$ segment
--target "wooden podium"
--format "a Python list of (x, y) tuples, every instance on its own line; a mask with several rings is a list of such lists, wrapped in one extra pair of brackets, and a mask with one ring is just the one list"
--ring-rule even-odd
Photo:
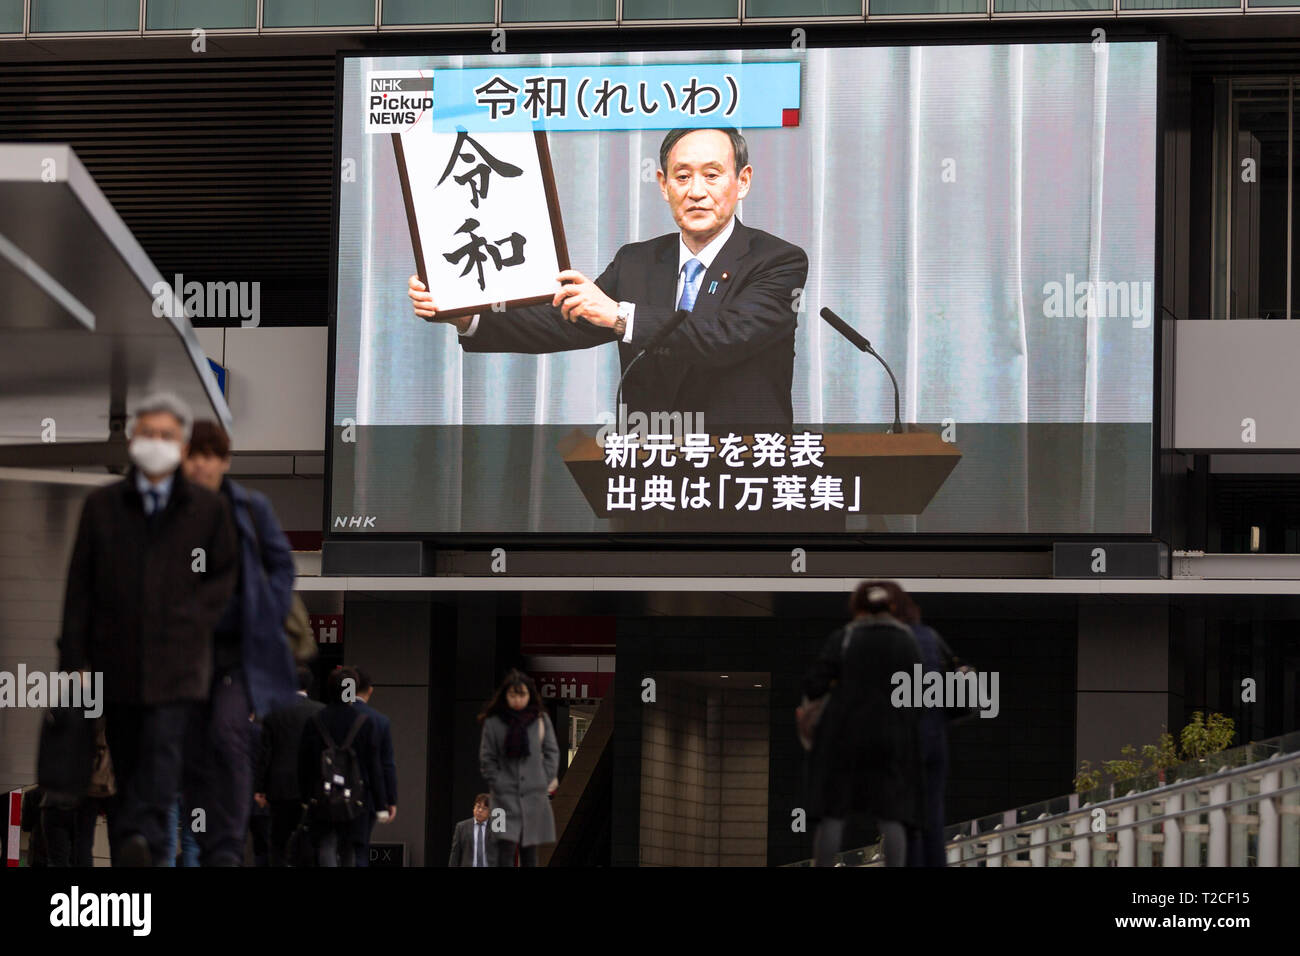
[[(647, 469), (612, 469), (606, 466), (604, 449), (588, 434), (578, 429), (560, 441), (559, 450), (569, 471), (596, 516), (619, 522), (618, 531), (726, 531), (769, 532), (846, 531), (849, 516), (917, 515), (925, 510), (962, 457), (959, 449), (931, 432), (915, 431), (896, 434), (859, 432), (823, 433), (822, 467), (754, 467), (752, 447), (741, 456), (747, 463), (741, 468), (730, 468), (714, 455), (703, 469), (685, 461), (678, 450), (676, 465), (667, 468), (657, 465)], [(647, 511), (610, 511), (608, 505), (609, 478), (618, 475), (638, 476), (654, 474), (670, 476), (676, 486), (682, 478), (706, 478), (716, 490), (720, 474), (767, 477), (769, 482), (761, 511), (735, 510), (733, 501), (741, 495), (738, 489), (723, 509), (692, 510), (653, 508)], [(809, 485), (818, 474), (841, 478), (845, 508), (773, 510), (769, 502), (772, 477), (792, 474), (804, 476)], [(643, 462), (650, 453), (641, 448), (639, 458)], [(745, 436), (745, 445), (753, 446), (752, 436)], [(718, 436), (711, 436), (713, 447), (718, 447)]]

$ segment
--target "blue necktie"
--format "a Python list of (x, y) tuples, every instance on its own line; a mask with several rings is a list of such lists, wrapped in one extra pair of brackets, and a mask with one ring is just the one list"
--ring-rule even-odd
[(678, 306), (678, 310), (691, 311), (695, 303), (698, 292), (697, 281), (706, 269), (698, 259), (691, 258), (682, 266), (685, 276), (682, 293)]
[(155, 522), (159, 515), (161, 494), (155, 489), (151, 488), (146, 491), (150, 504), (148, 511), (148, 516), (151, 523)]

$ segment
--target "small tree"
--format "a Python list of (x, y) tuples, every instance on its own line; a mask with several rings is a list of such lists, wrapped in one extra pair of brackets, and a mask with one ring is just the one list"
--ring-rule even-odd
[(1183, 729), (1180, 735), (1180, 741), (1184, 760), (1199, 760), (1224, 750), (1230, 746), (1235, 735), (1235, 725), (1232, 719), (1217, 713), (1210, 713), (1206, 719), (1200, 711), (1195, 711), (1191, 720)]
[(1102, 774), (1100, 769), (1093, 769), (1090, 761), (1084, 760), (1080, 765), (1078, 773), (1074, 780), (1075, 792), (1081, 793), (1090, 791), (1101, 785), (1102, 780)]
[(1160, 771), (1176, 765), (1180, 762), (1177, 748), (1173, 736), (1166, 731), (1160, 737), (1157, 745), (1144, 745), (1142, 751), (1144, 760), (1148, 762), (1153, 770)]
[(1227, 749), (1232, 745), (1235, 735), (1235, 724), (1232, 719), (1224, 715), (1216, 713), (1211, 713), (1206, 720), (1207, 735), (1209, 740), (1211, 754), (1219, 753)]
[(1136, 758), (1136, 751), (1132, 744), (1127, 744), (1121, 749), (1121, 753), (1125, 759), (1107, 761), (1103, 762), (1103, 768), (1117, 784), (1135, 778), (1141, 774), (1143, 770), (1142, 760)]
[(1232, 719), (1219, 713), (1210, 713), (1207, 717), (1197, 710), (1179, 735), (1177, 746), (1173, 735), (1167, 732), (1162, 733), (1157, 744), (1143, 745), (1140, 759), (1133, 745), (1126, 745), (1121, 749), (1122, 759), (1103, 762), (1100, 768), (1093, 768), (1089, 761), (1081, 762), (1074, 784), (1076, 792), (1083, 793), (1102, 785), (1105, 775), (1117, 784), (1129, 781), (1148, 771), (1159, 773), (1184, 761), (1198, 760), (1223, 751), (1231, 747), (1235, 734), (1235, 725)]

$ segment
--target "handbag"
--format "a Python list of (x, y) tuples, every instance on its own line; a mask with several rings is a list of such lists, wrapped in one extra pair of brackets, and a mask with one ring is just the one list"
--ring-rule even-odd
[(318, 648), (313, 634), (307, 609), (298, 593), (293, 592), (289, 612), (284, 623), (284, 631), (293, 656), (296, 662), (302, 663), (310, 660), (317, 656)]
[[(539, 748), (544, 741), (545, 733), (545, 723), (546, 719), (544, 715), (539, 715), (538, 723), (539, 727)], [(559, 787), (558, 777), (554, 777), (548, 786), (548, 795), (552, 795)]]
[[(945, 709), (945, 716), (948, 726), (956, 726), (969, 722), (979, 715), (979, 711), (975, 704), (968, 703), (965, 707), (949, 707)], [(971, 670), (971, 668), (958, 666), (954, 660), (953, 670)]]
[(830, 696), (829, 691), (817, 699), (810, 701), (805, 696), (796, 710), (796, 727), (800, 743), (805, 751), (812, 751), (815, 741), (815, 732)]
[(104, 799), (114, 796), (116, 792), (115, 778), (111, 756), (107, 743), (104, 719), (101, 717), (97, 722), (97, 728), (94, 758), (88, 792), (88, 796), (94, 799)]
[(37, 775), (39, 785), (48, 792), (53, 792), (79, 800), (88, 794), (96, 757), (96, 733), (99, 721), (86, 717), (82, 708), (69, 706), (49, 708), (43, 718), (40, 733)]
[[(815, 743), (816, 730), (820, 722), (831, 696), (831, 689), (819, 697), (810, 701), (805, 695), (796, 709), (795, 720), (799, 741), (805, 751), (811, 751)], [(847, 625), (841, 645), (841, 659), (846, 652), (853, 631)]]
[[(290, 606), (282, 628), (295, 663), (304, 663), (316, 657), (318, 653), (318, 647), (311, 627), (309, 614), (298, 592), (294, 591), (291, 596)], [(253, 529), (254, 539), (260, 562), (262, 554), (261, 543), (256, 520), (249, 508), (249, 522)], [(261, 570), (265, 573), (264, 562)]]
[[(958, 659), (941, 635), (930, 629), (937, 642), (941, 660), (944, 664), (947, 671), (959, 671), (972, 669)], [(944, 714), (948, 727), (963, 724), (971, 720), (978, 715), (978, 708), (974, 705), (969, 703), (964, 707), (945, 707)]]

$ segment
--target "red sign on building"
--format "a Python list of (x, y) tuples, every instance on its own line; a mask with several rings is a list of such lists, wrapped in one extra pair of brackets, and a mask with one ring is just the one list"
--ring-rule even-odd
[(343, 614), (310, 614), (309, 619), (312, 630), (318, 644), (323, 645), (328, 644), (342, 646), (343, 640)]
[(537, 672), (532, 674), (543, 698), (566, 700), (603, 699), (611, 688), (614, 676), (613, 672), (569, 672), (557, 673)]

